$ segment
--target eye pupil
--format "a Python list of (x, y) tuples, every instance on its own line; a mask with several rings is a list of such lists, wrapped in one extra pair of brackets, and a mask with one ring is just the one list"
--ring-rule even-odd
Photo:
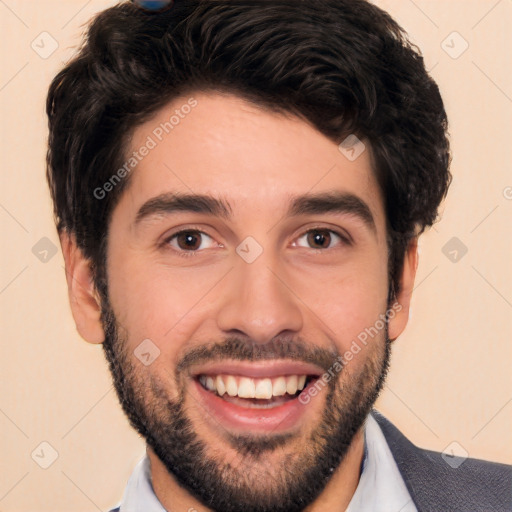
[(308, 242), (312, 244), (316, 244), (325, 247), (325, 241), (327, 241), (327, 247), (329, 246), (330, 242), (330, 235), (328, 231), (324, 231), (314, 230), (316, 231), (311, 231), (308, 236)]
[[(177, 238), (178, 244), (181, 249), (196, 249), (199, 244), (200, 246), (200, 235), (189, 232), (185, 232), (180, 234)], [(184, 242), (183, 245), (179, 242)]]

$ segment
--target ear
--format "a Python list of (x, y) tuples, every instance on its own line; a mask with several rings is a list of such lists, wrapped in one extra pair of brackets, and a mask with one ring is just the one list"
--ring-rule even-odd
[(103, 342), (105, 338), (101, 320), (101, 304), (99, 295), (94, 285), (93, 277), (90, 260), (86, 259), (81, 250), (77, 245), (75, 236), (64, 231), (59, 235), (65, 264), (65, 268), (70, 304), (78, 333), (89, 343), (98, 344)]
[(419, 259), (418, 254), (418, 240), (415, 236), (409, 243), (404, 258), (404, 262), (400, 282), (400, 290), (395, 300), (394, 304), (390, 307), (395, 313), (394, 317), (389, 317), (388, 329), (389, 339), (393, 342), (403, 332), (407, 324), (409, 317), (410, 305), (417, 267)]

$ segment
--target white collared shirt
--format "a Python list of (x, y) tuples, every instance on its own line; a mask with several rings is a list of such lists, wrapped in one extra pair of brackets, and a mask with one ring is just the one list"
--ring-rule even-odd
[(367, 418), (365, 424), (365, 447), (366, 455), (362, 473), (356, 490), (345, 512), (418, 512), (408, 491), (380, 427), (371, 414)]
[[(362, 473), (356, 490), (345, 512), (418, 512), (402, 478), (383, 434), (377, 422), (370, 414), (367, 418), (365, 424), (365, 456)], [(154, 492), (152, 485), (149, 459), (146, 454), (135, 467), (129, 479), (123, 498), (116, 508), (120, 505), (120, 512), (166, 512)]]

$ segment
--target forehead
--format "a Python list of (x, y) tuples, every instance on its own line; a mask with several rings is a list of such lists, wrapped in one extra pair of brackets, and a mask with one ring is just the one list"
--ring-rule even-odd
[(296, 117), (271, 112), (234, 95), (215, 93), (198, 93), (178, 98), (164, 107), (152, 119), (135, 129), (127, 158), (137, 159), (135, 168), (131, 171), (130, 182), (120, 202), (124, 211), (134, 216), (141, 205), (153, 197), (172, 192), (214, 196), (225, 199), (233, 213), (268, 216), (276, 215), (276, 210), (289, 204), (291, 198), (309, 193), (343, 191), (360, 197), (369, 207), (378, 224), (384, 222), (383, 201), (372, 167), (371, 152), (368, 146), (355, 160), (348, 158), (351, 154), (344, 151), (308, 123)]

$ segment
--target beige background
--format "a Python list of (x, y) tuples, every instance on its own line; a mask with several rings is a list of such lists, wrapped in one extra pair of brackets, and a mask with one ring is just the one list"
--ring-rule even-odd
[[(377, 406), (416, 444), (441, 451), (455, 441), (454, 452), (510, 463), (512, 459), (512, 410), (511, 361), (512, 309), (511, 222), (512, 200), (511, 148), (512, 78), (507, 50), (511, 48), (512, 0), (381, 0), (377, 3), (391, 12), (423, 50), (428, 68), (441, 86), (451, 124), (454, 180), (439, 225), (422, 237), (419, 269), (410, 325), (395, 345), (391, 375)], [(46, 131), (44, 101), (49, 82), (79, 42), (82, 26), (92, 14), (114, 3), (107, 0), (0, 0), (1, 75), (0, 80), (2, 185), (0, 189), (0, 219), (4, 242), (1, 254), (0, 295), (2, 327), (0, 417), (0, 509), (4, 511), (105, 511), (120, 499), (131, 470), (144, 451), (143, 443), (128, 425), (118, 405), (100, 347), (86, 344), (77, 335), (68, 306), (61, 252), (42, 263), (31, 250), (45, 236), (58, 246), (44, 174)], [(455, 236), (469, 249), (456, 263), (443, 254), (443, 247)], [(37, 465), (49, 461), (51, 449), (39, 444), (45, 440), (58, 452), (58, 459), (46, 470)], [(51, 37), (40, 33), (47, 31), (59, 46), (51, 56), (37, 54), (51, 51)], [(444, 51), (459, 52), (465, 41), (470, 47), (455, 60)]]

